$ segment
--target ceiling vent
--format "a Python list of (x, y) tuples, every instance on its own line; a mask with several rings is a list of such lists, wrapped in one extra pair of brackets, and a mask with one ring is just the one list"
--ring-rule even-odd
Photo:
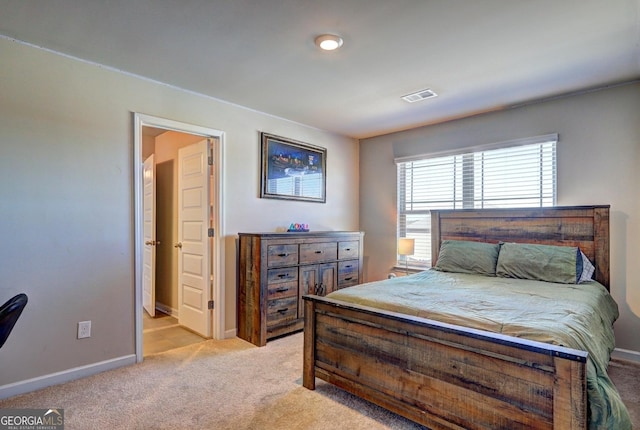
[(429, 89), (425, 89), (414, 93), (403, 96), (402, 99), (410, 103), (411, 103), (431, 98), (437, 97), (437, 95), (433, 90)]

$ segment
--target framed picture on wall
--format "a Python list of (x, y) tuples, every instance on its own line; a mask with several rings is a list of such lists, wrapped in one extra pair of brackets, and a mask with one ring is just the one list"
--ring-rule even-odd
[(261, 137), (261, 198), (270, 198), (326, 203), (326, 149), (268, 133), (262, 132)]

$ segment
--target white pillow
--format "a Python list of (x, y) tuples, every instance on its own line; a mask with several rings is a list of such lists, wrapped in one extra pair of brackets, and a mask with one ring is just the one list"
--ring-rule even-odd
[(591, 281), (595, 270), (595, 268), (589, 260), (581, 250), (579, 250), (582, 260), (582, 272), (577, 283), (588, 282), (586, 281)]

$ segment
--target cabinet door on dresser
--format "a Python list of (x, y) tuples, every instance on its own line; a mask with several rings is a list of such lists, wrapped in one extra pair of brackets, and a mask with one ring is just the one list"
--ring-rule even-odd
[(306, 294), (319, 295), (323, 296), (336, 290), (337, 286), (337, 263), (325, 263), (321, 264), (300, 266), (300, 286), (301, 296)]
[(324, 264), (320, 264), (318, 268), (318, 279), (320, 280), (319, 291), (318, 295), (326, 295), (336, 290), (337, 288), (337, 281), (338, 277), (337, 264), (335, 263), (328, 263)]

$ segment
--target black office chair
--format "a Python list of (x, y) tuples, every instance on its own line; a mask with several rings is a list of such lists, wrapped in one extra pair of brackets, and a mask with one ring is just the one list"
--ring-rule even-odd
[(27, 294), (21, 293), (8, 300), (0, 308), (0, 348), (2, 347), (9, 336), (14, 326), (26, 305), (28, 300)]

